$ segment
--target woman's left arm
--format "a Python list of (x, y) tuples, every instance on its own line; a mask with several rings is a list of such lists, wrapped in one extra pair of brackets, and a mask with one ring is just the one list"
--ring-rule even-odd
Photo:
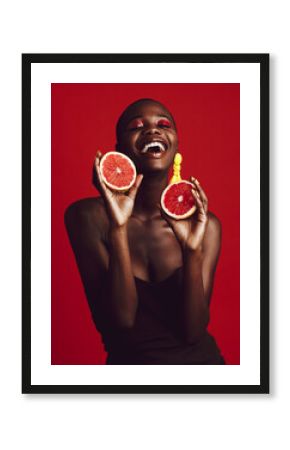
[(183, 250), (183, 292), (181, 308), (182, 329), (184, 330), (184, 336), (187, 342), (194, 342), (203, 334), (207, 327), (209, 320), (209, 306), (214, 280), (214, 276), (220, 250), (221, 234), (221, 228), (219, 220), (213, 215), (209, 213), (208, 221), (204, 237), (203, 243), (201, 248), (195, 249), (187, 248)]
[(181, 329), (184, 331), (184, 337), (187, 342), (195, 342), (206, 330), (209, 320), (209, 306), (214, 280), (215, 271), (220, 251), (221, 241), (221, 224), (217, 217), (213, 214), (208, 212), (208, 201), (205, 193), (199, 182), (195, 179), (191, 177), (191, 181), (195, 187), (193, 191), (196, 201), (197, 210), (193, 216), (185, 220), (175, 220), (163, 215), (171, 226), (181, 246), (183, 258), (183, 281), (182, 285), (183, 293), (180, 306)]

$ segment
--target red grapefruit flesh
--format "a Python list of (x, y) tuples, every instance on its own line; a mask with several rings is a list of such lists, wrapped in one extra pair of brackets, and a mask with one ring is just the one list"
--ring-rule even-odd
[(196, 203), (192, 191), (194, 187), (192, 183), (184, 180), (177, 182), (173, 183), (167, 186), (163, 192), (161, 198), (161, 205), (166, 214), (171, 217), (178, 220), (188, 218), (195, 212), (196, 208)]
[(130, 158), (120, 152), (116, 152), (112, 151), (107, 153), (101, 158), (100, 165), (100, 170), (102, 178), (106, 185), (111, 189), (115, 191), (125, 192), (131, 188), (135, 182), (136, 178), (136, 169), (134, 164)]

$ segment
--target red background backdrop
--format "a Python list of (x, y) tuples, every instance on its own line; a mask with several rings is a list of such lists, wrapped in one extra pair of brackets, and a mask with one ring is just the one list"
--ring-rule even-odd
[(209, 199), (209, 209), (221, 219), (223, 233), (221, 254), (216, 273), (214, 289), (211, 304), (211, 317), (209, 330), (214, 336), (228, 364), (239, 364), (240, 358), (240, 175), (240, 84), (52, 84), (52, 278), (52, 364), (104, 364), (106, 356), (100, 336), (93, 324), (78, 271), (64, 225), (64, 211), (69, 204), (79, 199), (99, 195), (91, 183), (92, 166), (96, 150), (108, 151), (115, 148), (115, 124), (120, 114), (128, 104), (139, 98), (148, 97), (161, 101), (172, 112), (177, 125), (181, 152), (183, 156), (182, 177), (186, 178), (191, 174), (199, 179)]

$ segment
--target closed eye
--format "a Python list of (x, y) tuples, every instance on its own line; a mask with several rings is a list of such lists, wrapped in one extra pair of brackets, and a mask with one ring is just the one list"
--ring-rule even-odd
[(130, 124), (129, 122), (128, 128), (131, 132), (132, 131), (142, 128), (143, 126), (144, 125), (142, 120), (133, 120)]
[(157, 125), (162, 128), (171, 128), (172, 126), (171, 122), (170, 121), (165, 119), (160, 119), (162, 120), (159, 120)]
[(130, 127), (129, 126), (129, 131), (133, 131), (138, 129), (143, 128), (143, 125), (138, 125), (140, 126)]

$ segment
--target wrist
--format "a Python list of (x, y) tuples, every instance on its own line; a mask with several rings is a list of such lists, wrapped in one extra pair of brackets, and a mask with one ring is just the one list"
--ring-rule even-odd
[(111, 226), (109, 230), (109, 237), (108, 235), (109, 244), (112, 250), (113, 249), (120, 248), (120, 244), (121, 245), (123, 249), (123, 246), (128, 244), (128, 238), (127, 227), (125, 226), (121, 226), (115, 227), (117, 226)]
[(110, 224), (109, 232), (111, 235), (122, 234), (126, 234), (127, 232), (127, 223), (120, 225), (114, 224)]
[(190, 257), (191, 258), (195, 258), (197, 259), (202, 258), (203, 250), (202, 252), (202, 247), (201, 245), (195, 248), (188, 246), (184, 246), (183, 249), (183, 257), (186, 258)]

